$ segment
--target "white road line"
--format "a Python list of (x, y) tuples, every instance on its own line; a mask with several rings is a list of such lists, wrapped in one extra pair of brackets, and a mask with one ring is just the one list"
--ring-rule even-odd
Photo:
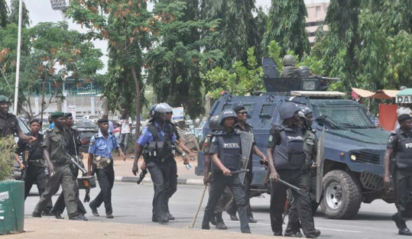
[[(362, 231), (347, 230), (341, 229), (325, 228), (320, 227), (316, 227), (316, 229), (324, 230), (329, 231), (343, 232), (354, 233), (362, 233)], [(254, 223), (260, 225), (271, 226), (271, 224), (263, 223), (258, 223), (260, 222), (256, 223)], [(232, 221), (228, 221), (226, 222), (225, 223), (229, 222), (232, 223), (238, 223), (240, 222)], [(252, 225), (254, 224), (249, 224)]]

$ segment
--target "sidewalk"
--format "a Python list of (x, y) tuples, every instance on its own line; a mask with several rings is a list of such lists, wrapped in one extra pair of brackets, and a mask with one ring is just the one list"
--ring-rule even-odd
[[(114, 157), (114, 161), (115, 179), (116, 182), (127, 182), (136, 183), (141, 172), (140, 166), (143, 161), (142, 156), (139, 160), (139, 171), (137, 176), (133, 176), (132, 170), (134, 159), (131, 160), (132, 154), (127, 154), (126, 157), (126, 161), (117, 156)], [(197, 160), (193, 161), (189, 161), (193, 168), (187, 170), (184, 164), (181, 156), (177, 156), (175, 159), (177, 164), (178, 176), (178, 184), (197, 185), (203, 185), (203, 177), (195, 175), (195, 168), (197, 165)], [(144, 178), (143, 183), (152, 183), (149, 171)], [(87, 159), (88, 155), (86, 154), (84, 157), (84, 165), (87, 165)]]
[(227, 232), (213, 230), (209, 231), (196, 229), (174, 228), (166, 226), (152, 226), (137, 224), (124, 224), (104, 222), (81, 222), (65, 220), (47, 219), (31, 219), (25, 218), (25, 233), (16, 234), (5, 236), (5, 238), (16, 239), (53, 239), (57, 238), (62, 239), (68, 238), (69, 239), (77, 238), (86, 239), (92, 239), (111, 238), (115, 239), (120, 238), (137, 238), (156, 239), (160, 238), (165, 239), (194, 239), (192, 238), (201, 239), (213, 238), (226, 239), (242, 239), (275, 238), (272, 236), (268, 236)]

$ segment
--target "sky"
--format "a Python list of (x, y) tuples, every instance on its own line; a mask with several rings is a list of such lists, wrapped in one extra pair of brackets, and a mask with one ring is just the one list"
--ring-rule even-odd
[[(55, 22), (62, 21), (63, 17), (60, 11), (54, 11), (51, 7), (50, 0), (23, 0), (25, 3), (30, 15), (31, 26), (34, 26), (40, 22)], [(106, 41), (93, 41), (95, 47), (100, 48), (104, 55), (102, 58), (103, 63), (106, 65), (108, 59), (106, 55), (107, 43)], [(256, 0), (256, 6), (262, 6), (267, 13), (268, 11), (272, 0)], [(69, 18), (69, 25), (70, 29), (77, 30), (81, 32), (85, 32), (87, 30), (81, 28), (80, 25), (73, 23)], [(308, 4), (322, 2), (329, 2), (329, 0), (305, 0), (305, 3)], [(98, 72), (101, 73), (105, 73), (107, 69), (105, 68)], [(6, 0), (9, 5), (11, 0)]]

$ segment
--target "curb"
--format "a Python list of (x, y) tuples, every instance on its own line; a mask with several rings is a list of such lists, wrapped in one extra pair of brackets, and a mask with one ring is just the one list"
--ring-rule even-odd
[[(183, 185), (191, 185), (204, 186), (203, 179), (179, 179), (178, 177), (178, 184)], [(122, 182), (133, 183), (137, 184), (138, 177), (115, 177), (115, 182)], [(147, 177), (143, 179), (142, 183), (145, 184), (152, 184), (152, 181), (150, 177)]]

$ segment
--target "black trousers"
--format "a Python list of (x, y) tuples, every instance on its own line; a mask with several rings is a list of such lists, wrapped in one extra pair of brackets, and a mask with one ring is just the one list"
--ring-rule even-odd
[[(307, 236), (311, 236), (315, 234), (314, 222), (311, 210), (311, 205), (309, 195), (309, 188), (307, 182), (305, 182), (305, 177), (302, 177), (302, 173), (301, 170), (277, 170), (278, 173), (281, 179), (300, 188), (301, 194), (293, 190), (292, 189), (292, 194), (294, 198), (297, 210), (304, 234)], [(286, 199), (286, 192), (288, 188), (284, 185), (279, 182), (271, 182), (271, 189), (270, 215), (272, 231), (276, 233), (282, 232), (282, 228), (283, 220), (282, 215), (284, 211), (284, 207)]]
[(106, 214), (112, 214), (113, 212), (112, 204), (111, 200), (112, 194), (112, 190), (114, 183), (115, 176), (114, 172), (113, 163), (112, 161), (111, 164), (102, 169), (97, 169), (96, 173), (99, 185), (99, 186), (101, 190), (98, 195), (90, 204), (97, 208), (100, 207), (103, 202), (104, 202)]
[[(36, 166), (34, 165), (29, 162), (27, 169), (26, 176), (24, 180), (25, 184), (25, 200), (29, 194), (34, 183), (36, 183), (40, 197), (44, 193), (46, 186), (48, 175), (46, 175), (45, 170), (47, 168)], [(53, 207), (52, 200), (50, 199), (47, 203), (46, 207), (44, 210), (45, 212), (49, 212), (51, 211)]]
[(154, 195), (152, 203), (153, 208), (152, 211), (152, 221), (156, 221), (162, 217), (166, 216), (167, 210), (166, 206), (167, 204), (168, 193), (169, 189), (170, 169), (172, 162), (172, 160), (167, 161), (162, 163), (161, 162), (147, 161), (147, 167), (150, 173), (154, 189)]
[[(303, 183), (306, 184), (309, 189), (309, 196), (311, 203), (311, 208), (312, 216), (315, 214), (319, 205), (320, 204), (316, 202), (316, 176), (311, 175), (310, 171), (306, 172), (303, 172), (302, 179)], [(288, 222), (286, 230), (286, 232), (294, 233), (300, 231), (301, 226), (297, 209), (296, 200), (292, 199), (288, 215)]]
[(165, 209), (167, 213), (170, 213), (169, 208), (169, 200), (174, 194), (177, 190), (177, 183), (178, 185), (177, 178), (178, 178), (177, 171), (177, 167), (175, 159), (173, 158), (170, 162), (169, 168), (170, 167), (169, 177), (167, 181), (167, 189), (165, 201)]
[(70, 169), (69, 165), (60, 165), (54, 164), (55, 175), (49, 177), (46, 184), (46, 189), (35, 208), (33, 213), (40, 214), (46, 207), (48, 203), (51, 198), (59, 189), (60, 185), (62, 186), (65, 204), (67, 205), (67, 212), (70, 218), (78, 216), (78, 212), (77, 199), (79, 198), (78, 193), (78, 186), (74, 179), (72, 172)]
[[(251, 209), (250, 200), (250, 190), (253, 177), (253, 175), (250, 170), (249, 173), (246, 174), (244, 182), (246, 199), (247, 207), (247, 214), (249, 218), (253, 218), (253, 214)], [(236, 214), (237, 210), (237, 207), (234, 199), (232, 197), (232, 199), (229, 205), (228, 204), (227, 213), (229, 213), (231, 215)]]
[(412, 205), (412, 169), (410, 168), (400, 169), (402, 168), (396, 168), (394, 174), (394, 178), (396, 195), (396, 199), (395, 204), (398, 211), (396, 215), (401, 227), (406, 227), (406, 219), (411, 217)]
[(216, 172), (211, 175), (210, 186), (209, 199), (206, 207), (202, 224), (202, 229), (209, 229), (210, 225), (209, 224), (210, 220), (214, 215), (215, 208), (225, 189), (227, 186), (231, 191), (234, 199), (236, 203), (239, 215), (240, 224), (242, 233), (250, 233), (250, 228), (248, 223), (247, 208), (245, 189), (240, 180), (239, 175), (236, 175), (228, 177), (219, 172)]

